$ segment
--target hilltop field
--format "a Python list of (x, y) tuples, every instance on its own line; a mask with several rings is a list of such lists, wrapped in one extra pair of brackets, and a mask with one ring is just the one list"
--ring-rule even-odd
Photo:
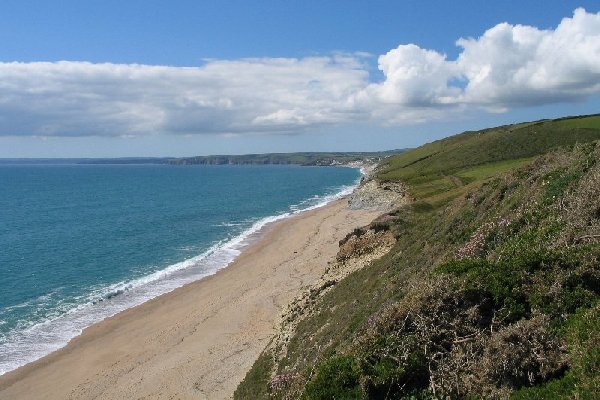
[(600, 115), (594, 115), (524, 123), (459, 134), (385, 159), (362, 187), (373, 187), (381, 193), (396, 192), (398, 201), (370, 224), (353, 232), (340, 242), (339, 254), (319, 283), (293, 302), (283, 317), (278, 335), (274, 336), (236, 391), (235, 399), (361, 399), (509, 398), (516, 399), (596, 399), (600, 385)]

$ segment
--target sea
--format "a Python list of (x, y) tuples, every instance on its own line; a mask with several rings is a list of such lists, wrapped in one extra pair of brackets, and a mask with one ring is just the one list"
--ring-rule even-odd
[(344, 167), (308, 167), (281, 165), (239, 166), (103, 165), (60, 165), (0, 164), (0, 374), (6, 373), (62, 347), (89, 325), (191, 282), (212, 274), (228, 265), (268, 224), (323, 205), (349, 194), (358, 182), (360, 170)]

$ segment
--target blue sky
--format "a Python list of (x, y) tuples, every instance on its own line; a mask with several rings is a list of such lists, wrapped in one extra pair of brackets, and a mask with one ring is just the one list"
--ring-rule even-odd
[[(548, 117), (600, 112), (600, 70), (595, 67), (600, 47), (599, 6), (598, 1), (494, 1), (254, 1), (2, 1), (0, 11), (0, 157), (182, 156), (200, 154), (286, 151), (373, 150), (410, 147), (464, 130)], [(550, 54), (563, 43), (575, 43), (564, 58)], [(474, 38), (458, 46), (459, 38)], [(584, 8), (577, 18), (573, 13), (578, 7)], [(516, 42), (507, 44), (507, 36)]]

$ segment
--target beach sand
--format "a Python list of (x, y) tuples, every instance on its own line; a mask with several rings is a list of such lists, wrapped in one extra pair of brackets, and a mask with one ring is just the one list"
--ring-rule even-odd
[(230, 398), (237, 386), (274, 333), (275, 323), (283, 308), (308, 285), (317, 280), (338, 251), (338, 241), (354, 228), (368, 223), (377, 216), (378, 212), (347, 209), (347, 200), (340, 200), (325, 206), (270, 225), (257, 241), (245, 249), (232, 264), (213, 275), (175, 290), (89, 327), (65, 347), (43, 358), (0, 377), (0, 399), (213, 399)]

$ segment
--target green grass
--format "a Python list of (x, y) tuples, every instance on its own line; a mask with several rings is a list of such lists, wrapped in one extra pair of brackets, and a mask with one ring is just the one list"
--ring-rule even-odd
[(269, 352), (263, 352), (255, 362), (250, 370), (244, 379), (237, 388), (234, 394), (235, 399), (264, 399), (269, 397), (268, 384), (271, 378), (271, 374), (274, 364), (272, 356)]
[[(464, 192), (460, 185), (479, 182), (522, 165), (530, 161), (536, 156), (554, 148), (588, 142), (600, 139), (600, 115), (554, 120), (548, 120), (505, 126), (473, 132), (467, 132), (431, 143), (389, 158), (384, 162), (382, 171), (377, 175), (377, 179), (384, 181), (401, 181), (408, 184), (411, 195), (419, 200), (425, 200), (442, 205)], [(437, 195), (438, 199), (428, 199)], [(455, 192), (440, 196), (447, 192)]]
[(573, 398), (573, 393), (575, 389), (576, 381), (570, 374), (559, 379), (551, 381), (544, 385), (528, 388), (524, 388), (515, 392), (510, 396), (511, 400), (564, 400)]
[(450, 177), (442, 177), (444, 178), (435, 179), (411, 186), (411, 193), (415, 198), (420, 199), (426, 199), (432, 196), (452, 190), (458, 186), (452, 181)]
[(600, 129), (600, 115), (591, 116), (586, 118), (574, 118), (562, 120), (557, 123), (563, 127), (572, 129), (574, 128), (578, 128), (582, 129), (586, 128), (591, 129)]
[(456, 175), (466, 182), (481, 181), (516, 168), (528, 163), (535, 159), (532, 157), (525, 158), (508, 160), (484, 164), (469, 168), (464, 169), (457, 172)]

